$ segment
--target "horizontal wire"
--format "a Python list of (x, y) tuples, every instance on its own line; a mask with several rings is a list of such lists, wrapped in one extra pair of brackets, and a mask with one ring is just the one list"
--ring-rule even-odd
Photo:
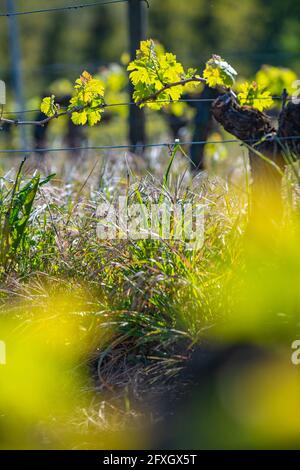
[(120, 3), (124, 3), (128, 1), (129, 0), (109, 0), (111, 1), (99, 2), (94, 2), (86, 4), (72, 5), (61, 7), (42, 9), (27, 11), (21, 11), (12, 13), (6, 12), (8, 13), (0, 13), (0, 17), (10, 17), (17, 16), (34, 14), (39, 13), (64, 12), (63, 11), (77, 10), (85, 8), (111, 4)]
[[(213, 98), (194, 98), (192, 99), (166, 100), (152, 100), (154, 101), (149, 100), (148, 103), (167, 103), (172, 104), (177, 103), (210, 102), (217, 100)], [(30, 109), (32, 110), (10, 111), (4, 111), (1, 115), (14, 115), (31, 113), (38, 112), (42, 111), (39, 109)], [(134, 102), (121, 102), (119, 103), (109, 103), (104, 105), (103, 107), (106, 108), (124, 106), (129, 106), (138, 105)], [(281, 96), (273, 96), (272, 99), (275, 100), (282, 100), (292, 101), (294, 97), (288, 97), (284, 98)], [(255, 98), (258, 99), (270, 99), (267, 97)], [(61, 107), (62, 110), (67, 108)]]
[[(46, 153), (67, 151), (88, 150), (113, 150), (135, 148), (146, 148), (165, 147), (170, 148), (176, 145), (197, 145), (218, 144), (239, 143), (241, 146), (245, 143), (258, 143), (257, 139), (250, 139), (243, 141), (236, 139), (225, 139), (227, 140), (203, 141), (189, 141), (185, 142), (175, 141), (170, 143), (166, 143), (138, 144), (133, 145), (125, 144), (127, 145), (99, 146), (71, 147), (52, 148), (20, 149), (0, 149), (0, 153), (22, 153), (26, 154), (37, 153)], [(276, 137), (275, 141), (300, 140), (300, 135), (298, 136)]]
[[(13, 111), (6, 111), (2, 113), (2, 116), (7, 115), (14, 115), (25, 114), (37, 112), (42, 112), (38, 109), (31, 109), (29, 110)], [(1, 112), (0, 114), (1, 116)]]

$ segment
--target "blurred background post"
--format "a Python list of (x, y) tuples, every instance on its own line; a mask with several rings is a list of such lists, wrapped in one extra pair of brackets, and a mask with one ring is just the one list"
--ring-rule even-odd
[[(18, 117), (21, 121), (25, 115), (20, 112), (26, 109), (26, 108), (23, 90), (23, 82), (22, 71), (19, 27), (18, 22), (18, 18), (15, 14), (16, 10), (14, 0), (7, 0), (7, 10), (12, 16), (8, 16), (9, 28), (9, 36), (11, 68), (13, 89), (17, 107), (17, 111), (20, 113)], [(19, 130), (20, 141), (19, 142), (20, 148), (27, 148), (26, 127), (20, 125)]]
[[(140, 41), (146, 39), (146, 3), (142, 0), (129, 0), (128, 3), (129, 36), (130, 60), (134, 60), (137, 50), (139, 49)], [(144, 110), (134, 106), (129, 106), (129, 142), (133, 145), (133, 150), (137, 150), (134, 147), (138, 144), (143, 144), (146, 142), (145, 119), (145, 115)], [(131, 82), (129, 86), (131, 101), (133, 101), (133, 88)]]

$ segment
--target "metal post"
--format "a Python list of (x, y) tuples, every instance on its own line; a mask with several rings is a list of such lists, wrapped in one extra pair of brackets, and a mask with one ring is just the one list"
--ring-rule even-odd
[[(146, 25), (145, 2), (138, 0), (128, 0), (129, 33), (129, 43), (131, 60), (135, 59), (136, 50), (139, 49), (140, 41), (145, 39), (146, 31)], [(143, 144), (146, 142), (145, 123), (145, 112), (136, 106), (130, 106), (129, 111), (129, 142), (133, 147), (138, 144)], [(133, 89), (132, 85), (130, 83), (130, 96), (132, 102)]]
[[(8, 18), (9, 24), (9, 44), (11, 59), (11, 63), (13, 83), (14, 91), (17, 104), (17, 111), (25, 110), (25, 103), (23, 91), (23, 84), (21, 68), (21, 60), (20, 39), (18, 23), (17, 16), (11, 16)], [(26, 138), (26, 131), (24, 126), (20, 126), (20, 143), (23, 148), (26, 148), (27, 139)], [(14, 0), (7, 0), (7, 7), (8, 13), (15, 13), (15, 9)], [(21, 115), (17, 116), (21, 119), (24, 117)]]

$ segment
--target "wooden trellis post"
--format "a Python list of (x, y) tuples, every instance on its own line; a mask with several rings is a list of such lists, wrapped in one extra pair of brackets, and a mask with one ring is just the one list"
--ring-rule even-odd
[[(135, 59), (136, 51), (139, 47), (140, 41), (145, 39), (146, 33), (146, 3), (140, 0), (128, 0), (129, 41), (130, 55), (131, 60)], [(137, 106), (129, 106), (129, 141), (134, 151), (137, 144), (143, 144), (146, 142), (145, 119), (145, 115), (144, 110), (139, 109)], [(132, 85), (130, 83), (130, 96), (132, 102), (133, 89)]]
[[(14, 90), (18, 111), (21, 111), (25, 109), (25, 101), (23, 91), (23, 81), (21, 69), (21, 55), (20, 44), (19, 29), (18, 25), (17, 16), (11, 16), (8, 18), (9, 26), (9, 41), (11, 56), (11, 66)], [(24, 126), (20, 126), (20, 140), (21, 146), (26, 148), (27, 139), (26, 136), (26, 130)], [(7, 12), (14, 14), (15, 12), (15, 7), (14, 0), (7, 0)], [(21, 120), (24, 116), (20, 113), (19, 117)]]

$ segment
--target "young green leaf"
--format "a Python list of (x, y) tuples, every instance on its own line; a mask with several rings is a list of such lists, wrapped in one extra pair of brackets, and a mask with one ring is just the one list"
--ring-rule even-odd
[(213, 88), (217, 86), (222, 86), (228, 88), (232, 87), (234, 83), (237, 76), (237, 73), (234, 68), (230, 65), (218, 55), (213, 55), (213, 57), (206, 63), (206, 67), (203, 73), (203, 78), (205, 78), (207, 82), (208, 86)]
[(74, 88), (75, 88), (75, 94), (71, 99), (69, 104), (68, 111), (71, 111), (71, 116), (72, 122), (76, 125), (84, 125), (88, 123), (91, 127), (101, 120), (101, 115), (104, 111), (104, 86), (102, 81), (94, 78), (85, 70), (80, 77), (76, 80)]
[(59, 110), (59, 106), (56, 104), (55, 103), (55, 97), (56, 96), (52, 95), (49, 97), (45, 97), (42, 101), (40, 108), (41, 112), (45, 114), (47, 117), (51, 117), (55, 115), (58, 111)]
[(85, 125), (87, 122), (87, 114), (86, 110), (83, 110), (79, 112), (73, 112), (71, 116), (72, 122), (76, 125)]
[(240, 86), (240, 92), (238, 96), (239, 103), (243, 106), (249, 106), (255, 108), (260, 111), (262, 111), (271, 107), (274, 105), (274, 102), (271, 95), (269, 91), (264, 91), (266, 90), (255, 82), (250, 83), (246, 82)]
[(142, 41), (136, 55), (136, 59), (129, 64), (127, 69), (130, 73), (129, 77), (134, 87), (134, 101), (142, 107), (146, 105), (150, 108), (155, 109), (160, 109), (171, 102), (180, 99), (184, 90), (184, 84), (179, 83), (190, 78), (196, 74), (196, 69), (189, 69), (186, 74), (183, 67), (177, 60), (175, 55), (165, 51), (163, 47), (151, 40)]
[(102, 109), (98, 109), (92, 110), (94, 109), (88, 109), (87, 112), (87, 117), (88, 123), (90, 126), (94, 126), (96, 124), (101, 121), (101, 114), (105, 111)]

